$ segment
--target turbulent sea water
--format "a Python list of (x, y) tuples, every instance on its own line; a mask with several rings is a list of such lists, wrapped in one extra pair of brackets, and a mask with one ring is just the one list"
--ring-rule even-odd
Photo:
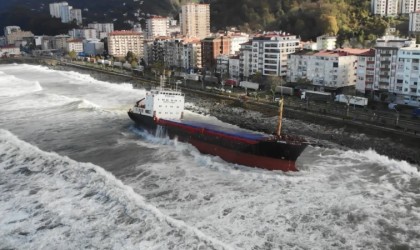
[[(41, 66), (19, 65), (0, 65), (0, 249), (78, 249), (87, 248), (110, 249), (420, 249), (420, 175), (416, 167), (405, 162), (392, 160), (373, 151), (358, 151), (308, 147), (297, 161), (301, 171), (296, 173), (271, 172), (227, 163), (217, 157), (200, 154), (195, 148), (187, 144), (156, 137), (134, 126), (126, 112), (133, 103), (145, 94), (144, 90), (133, 89), (130, 84), (114, 84), (98, 81), (89, 76), (73, 72), (54, 71)], [(204, 116), (199, 119), (214, 119)]]

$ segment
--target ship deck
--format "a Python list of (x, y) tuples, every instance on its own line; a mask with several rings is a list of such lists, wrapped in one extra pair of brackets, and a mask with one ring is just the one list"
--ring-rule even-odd
[(258, 141), (263, 141), (272, 137), (268, 134), (264, 134), (256, 132), (249, 131), (239, 128), (224, 126), (203, 122), (192, 120), (165, 120), (165, 121), (185, 126), (199, 130), (205, 129), (206, 132), (209, 132), (219, 134), (230, 137), (253, 141), (257, 142)]

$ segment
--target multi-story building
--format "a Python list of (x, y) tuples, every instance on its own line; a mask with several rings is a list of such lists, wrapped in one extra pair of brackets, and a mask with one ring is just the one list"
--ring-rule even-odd
[(375, 75), (373, 89), (374, 91), (385, 92), (391, 92), (394, 88), (395, 76), (396, 70), (397, 58), (398, 50), (403, 47), (411, 47), (415, 45), (415, 41), (408, 39), (404, 39), (392, 36), (387, 36), (376, 40), (375, 51), (376, 49), (375, 60)]
[(368, 50), (345, 49), (333, 50), (335, 51), (327, 50), (317, 52), (311, 51), (307, 51), (289, 55), (289, 63), (288, 80), (292, 82), (297, 82), (301, 79), (309, 80), (314, 85), (321, 90), (328, 89), (336, 89), (344, 87), (353, 86), (356, 84), (356, 71), (357, 55), (368, 52)]
[(251, 66), (252, 74), (259, 72), (263, 75), (282, 76), (286, 76), (287, 70), (287, 59), (288, 54), (296, 53), (294, 52), (300, 49), (300, 39), (293, 35), (282, 33), (275, 32), (271, 32), (252, 38), (252, 62)]
[(365, 52), (358, 55), (357, 63), (356, 78), (356, 91), (363, 94), (370, 93), (371, 93), (374, 88), (373, 88), (375, 73), (375, 50), (373, 49), (369, 49), (371, 50)]
[(12, 33), (19, 31), (21, 31), (21, 28), (18, 26), (7, 26), (5, 27), (4, 28), (4, 36), (6, 36)]
[(237, 80), (241, 79), (239, 78), (240, 74), (240, 59), (239, 55), (234, 55), (236, 56), (231, 56), (229, 59), (229, 74), (230, 78), (232, 78)]
[(104, 50), (104, 43), (97, 39), (91, 39), (87, 40), (84, 40), (83, 43), (83, 52), (87, 55), (98, 55), (103, 54)]
[(180, 20), (181, 30), (182, 35), (189, 37), (196, 37), (202, 39), (210, 35), (210, 4), (203, 4), (191, 3), (187, 4), (181, 6)]
[(12, 45), (13, 45), (17, 42), (29, 37), (34, 37), (34, 35), (32, 32), (28, 31), (23, 31), (19, 29), (20, 30), (15, 30), (10, 33), (7, 34), (6, 37), (7, 44)]
[(400, 8), (401, 6), (400, 13), (403, 14), (408, 14), (420, 10), (420, 2), (419, 2), (416, 0), (400, 0)]
[(68, 3), (66, 2), (58, 2), (56, 3), (50, 3), (49, 5), (50, 15), (53, 17), (57, 18), (61, 18), (61, 6), (68, 6)]
[(78, 53), (83, 52), (83, 41), (79, 39), (74, 39), (70, 40), (67, 40), (66, 47), (66, 52), (76, 51), (74, 52)]
[(102, 39), (108, 36), (108, 32), (109, 33), (114, 31), (114, 24), (112, 23), (90, 23), (89, 25), (88, 23), (88, 28), (91, 28), (96, 30), (97, 32), (97, 38)]
[(373, 14), (383, 16), (397, 16), (399, 12), (399, 0), (372, 0), (371, 3), (371, 7)]
[(231, 45), (230, 54), (233, 55), (239, 53), (241, 46), (241, 44), (245, 43), (249, 41), (249, 35), (245, 33), (231, 33), (233, 34), (228, 34), (231, 38)]
[(58, 36), (54, 36), (52, 42), (52, 49), (59, 50), (66, 50), (67, 46), (67, 40), (68, 40), (71, 38), (67, 35), (56, 35)]
[(409, 15), (409, 33), (414, 34), (420, 33), (420, 11), (415, 11), (417, 12), (411, 12)]
[(70, 18), (69, 22), (72, 22), (74, 19), (78, 25), (82, 24), (82, 13), (81, 9), (71, 9), (70, 12)]
[(336, 47), (336, 42), (337, 38), (335, 36), (323, 35), (318, 37), (317, 36), (316, 42), (317, 46), (317, 50), (334, 50)]
[(248, 79), (252, 74), (252, 41), (248, 41), (248, 42), (241, 44), (239, 55), (239, 75), (240, 79)]
[(215, 73), (223, 79), (224, 79), (228, 78), (229, 72), (229, 56), (227, 55), (221, 54), (216, 57), (216, 69)]
[(420, 44), (412, 47), (404, 47), (399, 49), (398, 54), (397, 67), (395, 79), (395, 84), (394, 88), (389, 92), (393, 92), (397, 97), (395, 101), (401, 104), (407, 104), (413, 106), (420, 106)]
[(168, 34), (168, 27), (169, 25), (168, 20), (166, 17), (158, 16), (150, 16), (146, 21), (146, 38), (149, 39), (153, 39), (160, 36), (167, 36)]
[(206, 69), (207, 70), (211, 70), (211, 71), (215, 70), (216, 66), (216, 59), (219, 54), (229, 55), (231, 47), (231, 41), (230, 37), (224, 36), (219, 36), (217, 37), (210, 37), (206, 38), (201, 41), (202, 61), (202, 67)]
[(74, 9), (73, 8), (72, 6), (67, 5), (64, 5), (60, 6), (60, 14), (61, 22), (64, 23), (68, 23), (72, 21), (71, 18), (70, 14), (70, 10)]
[(97, 32), (95, 29), (89, 28), (87, 29), (73, 29), (69, 31), (69, 35), (73, 38), (88, 39), (97, 39)]
[(196, 39), (185, 39), (183, 40), (184, 46), (184, 52), (183, 63), (182, 68), (189, 70), (194, 69), (201, 69), (202, 67), (202, 59), (201, 44), (200, 40)]
[(163, 38), (156, 38), (156, 39), (152, 41), (148, 41), (144, 43), (144, 55), (143, 57), (146, 64), (150, 65), (154, 63), (160, 63), (164, 64), (165, 62), (165, 51), (164, 53), (165, 45), (165, 41), (168, 39), (165, 37)]
[(143, 58), (143, 36), (141, 33), (130, 31), (115, 31), (110, 33), (109, 32), (108, 41), (108, 46), (109, 54), (116, 57), (125, 57), (130, 50), (133, 53), (139, 57), (137, 58)]

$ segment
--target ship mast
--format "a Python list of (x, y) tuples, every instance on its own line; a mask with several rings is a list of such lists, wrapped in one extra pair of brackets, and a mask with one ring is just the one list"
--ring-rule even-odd
[(279, 101), (279, 115), (276, 131), (277, 136), (281, 136), (282, 121), (283, 105), (283, 96)]

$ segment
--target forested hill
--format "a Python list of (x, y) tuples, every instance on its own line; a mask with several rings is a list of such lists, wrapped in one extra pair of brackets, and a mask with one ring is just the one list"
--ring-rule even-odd
[[(233, 27), (239, 27), (245, 31), (268, 30), (280, 30), (299, 35), (303, 40), (312, 39), (321, 34), (339, 34), (341, 38), (348, 38), (353, 37), (362, 42), (367, 39), (371, 40), (384, 33), (388, 23), (394, 26), (400, 25), (402, 33), (406, 32), (405, 24), (370, 15), (369, 11), (370, 1), (366, 0), (200, 0), (211, 5), (211, 27), (213, 31)], [(131, 25), (125, 21), (143, 22), (147, 14), (170, 15), (176, 17), (181, 4), (192, 0), (103, 0), (99, 1), (73, 0), (68, 0), (69, 5), (82, 9), (85, 23), (93, 21), (104, 22), (114, 22), (116, 29), (127, 28)], [(6, 12), (0, 14), (0, 26), (16, 24), (28, 29), (32, 28), (23, 23), (14, 12), (16, 5), (23, 5), (28, 8), (31, 13), (29, 16), (34, 18), (38, 15), (49, 15), (48, 5), (52, 0), (8, 0), (10, 1), (0, 1), (0, 12)], [(30, 20), (35, 25), (40, 23), (35, 20)], [(201, 2), (199, 0), (193, 2)]]

